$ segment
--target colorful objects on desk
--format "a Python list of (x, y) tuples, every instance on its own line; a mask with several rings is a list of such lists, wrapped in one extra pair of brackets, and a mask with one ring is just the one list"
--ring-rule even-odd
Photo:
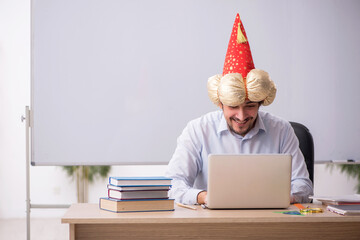
[(294, 203), (293, 205), (295, 206), (300, 210), (304, 209), (305, 208), (302, 204), (298, 203)]
[(303, 216), (300, 212), (296, 211), (276, 211), (273, 213), (280, 213), (290, 215), (298, 215)]
[(301, 204), (300, 203), (296, 203), (292, 205), (296, 206), (299, 210), (300, 211), (277, 211), (274, 213), (281, 213), (291, 215), (299, 215), (303, 216), (307, 214), (318, 213), (323, 213), (323, 209), (321, 208), (310, 208), (309, 206), (305, 207)]
[(303, 208), (305, 209), (301, 209), (300, 212), (303, 214), (320, 213), (323, 213), (323, 209), (321, 208)]
[[(274, 213), (281, 213), (289, 215), (304, 215), (300, 213), (302, 212), (296, 211), (278, 211)], [(298, 203), (292, 204), (295, 206), (300, 210), (305, 209), (305, 208), (302, 204)]]
[(294, 203), (293, 205), (297, 207), (300, 211), (300, 213), (304, 214), (317, 213), (323, 213), (323, 209), (321, 208), (310, 208), (309, 206), (305, 207), (302, 204), (298, 203)]

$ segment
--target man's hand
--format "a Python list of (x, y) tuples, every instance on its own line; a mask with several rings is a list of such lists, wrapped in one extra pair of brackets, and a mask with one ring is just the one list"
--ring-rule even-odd
[(197, 203), (200, 204), (206, 204), (207, 202), (207, 191), (204, 191), (200, 192), (197, 196)]
[(295, 203), (295, 197), (292, 195), (290, 195), (290, 202), (291, 204)]

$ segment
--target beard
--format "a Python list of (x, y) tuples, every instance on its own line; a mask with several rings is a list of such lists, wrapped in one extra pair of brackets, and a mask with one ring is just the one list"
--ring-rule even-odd
[[(251, 118), (248, 118), (244, 121), (241, 122), (238, 120), (234, 118), (229, 118), (231, 119), (227, 120), (227, 123), (229, 130), (236, 134), (243, 136), (244, 136), (254, 127), (257, 117), (254, 121), (253, 117), (249, 117)], [(244, 123), (244, 126), (240, 127), (239, 128), (236, 124), (240, 122), (241, 123)]]

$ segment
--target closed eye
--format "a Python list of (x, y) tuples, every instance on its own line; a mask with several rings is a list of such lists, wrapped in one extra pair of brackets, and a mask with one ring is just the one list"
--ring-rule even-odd
[(257, 106), (256, 104), (250, 104), (252, 105), (248, 105), (245, 107), (253, 108)]

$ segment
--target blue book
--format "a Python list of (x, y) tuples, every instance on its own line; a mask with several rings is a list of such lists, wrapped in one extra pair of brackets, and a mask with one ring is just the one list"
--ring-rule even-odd
[(125, 212), (140, 212), (161, 211), (174, 211), (174, 199), (151, 199), (121, 200), (109, 198), (100, 198), (99, 205), (100, 209), (118, 213)]
[(168, 178), (160, 176), (158, 177), (109, 177), (109, 184), (115, 186), (139, 186), (137, 187), (144, 186), (171, 186), (171, 178)]

